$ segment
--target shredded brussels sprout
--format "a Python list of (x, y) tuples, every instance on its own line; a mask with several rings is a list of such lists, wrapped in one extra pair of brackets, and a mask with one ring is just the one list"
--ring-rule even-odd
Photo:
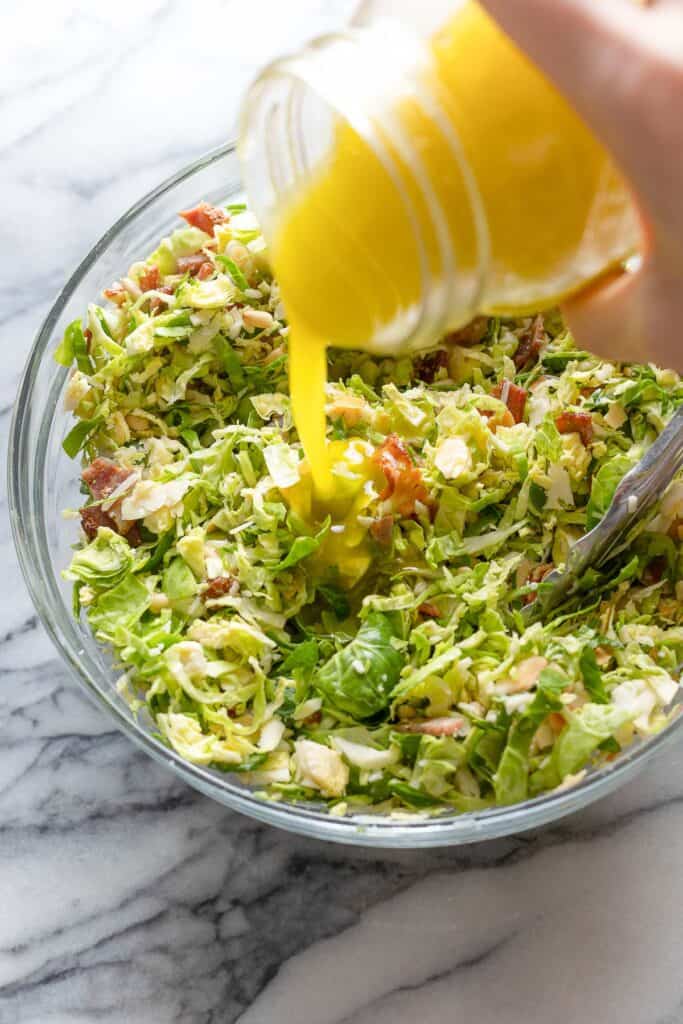
[(74, 582), (75, 606), (122, 667), (124, 689), (137, 708), (148, 708), (164, 741), (188, 761), (235, 773), (270, 800), (320, 801), (339, 812), (467, 811), (518, 801), (577, 781), (587, 769), (663, 728), (678, 694), (683, 645), (683, 480), (676, 481), (627, 551), (583, 580), (580, 594), (552, 613), (552, 620), (527, 626), (521, 614), (553, 566), (562, 566), (570, 546), (603, 515), (620, 479), (651, 444), (683, 399), (679, 376), (650, 366), (615, 366), (579, 351), (556, 312), (526, 320), (482, 320), (413, 359), (380, 359), (353, 352), (330, 351), (327, 408), (336, 497), (320, 507), (293, 423), (287, 389), (287, 326), (263, 240), (249, 211), (199, 205), (148, 259), (135, 264), (65, 334), (56, 359), (73, 367), (65, 398), (77, 421), (63, 443), (68, 456), (83, 455), (82, 540), (64, 576)]

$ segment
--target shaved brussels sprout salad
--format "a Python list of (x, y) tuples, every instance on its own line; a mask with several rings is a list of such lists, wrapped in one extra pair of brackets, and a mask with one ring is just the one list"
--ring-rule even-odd
[(137, 712), (149, 711), (162, 741), (190, 762), (234, 773), (269, 800), (315, 802), (335, 814), (464, 812), (513, 803), (578, 782), (589, 767), (615, 757), (637, 737), (650, 737), (666, 723), (678, 693), (683, 647), (683, 480), (676, 481), (627, 551), (581, 581), (581, 591), (541, 623), (527, 625), (523, 613), (552, 567), (564, 564), (569, 547), (601, 518), (620, 479), (651, 444), (683, 399), (679, 376), (650, 366), (611, 365), (578, 350), (557, 312), (522, 320), (480, 319), (414, 359), (381, 359), (354, 352), (330, 350), (327, 413), (336, 494), (325, 505), (316, 497), (292, 420), (287, 383), (287, 324), (257, 222), (245, 207), (198, 204), (148, 258), (135, 264), (67, 329), (56, 359), (71, 369), (65, 401), (77, 420), (63, 443), (68, 456), (83, 458), (81, 535), (65, 577), (73, 583), (74, 607), (121, 666), (120, 688)]

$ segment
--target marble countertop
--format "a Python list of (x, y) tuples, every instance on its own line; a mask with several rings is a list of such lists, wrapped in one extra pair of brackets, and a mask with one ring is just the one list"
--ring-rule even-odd
[[(683, 855), (683, 751), (673, 746), (636, 780), (589, 810), (539, 832), (473, 847), (429, 852), (362, 851), (310, 841), (255, 824), (191, 791), (136, 750), (83, 695), (40, 628), (23, 584), (10, 538), (3, 478), (0, 511), (0, 1024), (230, 1024), (343, 1024), (435, 1024), (448, 1021), (542, 1024), (672, 1024), (683, 1021), (683, 979), (679, 970), (683, 897), (676, 896)], [(206, 0), (192, 5), (172, 0), (124, 0), (108, 5), (72, 0), (1, 5), (0, 36), (8, 53), (0, 64), (2, 127), (0, 250), (3, 255), (0, 308), (3, 366), (0, 378), (0, 443), (5, 451), (13, 395), (33, 334), (65, 277), (117, 216), (158, 181), (231, 134), (241, 91), (258, 64), (314, 32), (336, 27), (352, 0), (252, 0)]]

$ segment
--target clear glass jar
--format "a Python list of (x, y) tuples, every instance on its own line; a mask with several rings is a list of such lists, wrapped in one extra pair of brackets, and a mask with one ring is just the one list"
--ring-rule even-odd
[(362, 19), (344, 32), (312, 41), (299, 53), (270, 64), (252, 85), (244, 104), (239, 149), (248, 194), (273, 250), (273, 261), (290, 319), (333, 344), (394, 352), (422, 347), (481, 313), (520, 315), (553, 305), (631, 255), (639, 243), (638, 224), (628, 190), (605, 151), (567, 103), (472, 0), (424, 3), (417, 12), (400, 2), (364, 4)]

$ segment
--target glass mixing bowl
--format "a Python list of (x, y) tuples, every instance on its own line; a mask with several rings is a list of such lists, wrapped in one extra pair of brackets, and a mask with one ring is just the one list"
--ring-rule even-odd
[(80, 505), (79, 464), (66, 456), (60, 445), (72, 422), (61, 399), (69, 371), (53, 362), (53, 354), (69, 321), (83, 314), (88, 304), (133, 262), (151, 250), (176, 222), (177, 211), (193, 206), (200, 198), (212, 202), (239, 201), (242, 197), (238, 160), (231, 144), (205, 156), (158, 187), (129, 210), (94, 247), (59, 294), (35, 340), (18, 393), (11, 429), (9, 452), (9, 504), (15, 542), (25, 579), (43, 624), (83, 688), (129, 738), (195, 788), (218, 801), (261, 821), (313, 837), (364, 846), (411, 848), (461, 844), (501, 836), (539, 826), (586, 805), (617, 787), (638, 770), (677, 733), (683, 723), (683, 717), (675, 718), (660, 734), (644, 743), (635, 744), (612, 764), (590, 773), (579, 785), (514, 806), (461, 815), (450, 814), (425, 820), (361, 815), (335, 818), (314, 807), (269, 802), (255, 795), (237, 777), (188, 763), (156, 739), (153, 721), (141, 714), (134, 715), (116, 691), (117, 672), (106, 650), (96, 644), (85, 623), (74, 620), (71, 609), (71, 587), (61, 579), (61, 570), (68, 564), (77, 524), (62, 517), (62, 509)]

